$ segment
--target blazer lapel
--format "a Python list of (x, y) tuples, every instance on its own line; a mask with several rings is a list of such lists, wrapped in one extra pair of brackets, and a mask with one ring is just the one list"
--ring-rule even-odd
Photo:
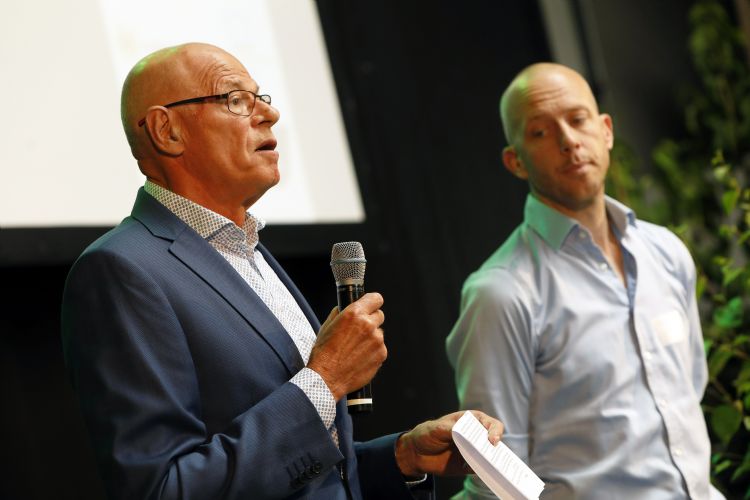
[(305, 366), (299, 352), (289, 334), (265, 304), (230, 264), (212, 247), (192, 229), (152, 197), (140, 189), (133, 211), (133, 217), (139, 220), (156, 236), (172, 241), (169, 251), (225, 299), (231, 307), (239, 313), (273, 349), (292, 376)]

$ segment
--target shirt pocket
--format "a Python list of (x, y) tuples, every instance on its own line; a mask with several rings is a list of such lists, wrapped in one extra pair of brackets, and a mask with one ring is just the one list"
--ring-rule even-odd
[(687, 321), (683, 314), (679, 311), (674, 309), (658, 315), (651, 320), (652, 327), (661, 345), (665, 347), (684, 342), (687, 337)]

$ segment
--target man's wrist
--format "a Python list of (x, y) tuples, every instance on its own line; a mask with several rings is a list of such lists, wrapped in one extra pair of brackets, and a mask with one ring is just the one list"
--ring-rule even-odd
[(410, 439), (409, 431), (400, 435), (397, 440), (395, 446), (395, 457), (397, 465), (402, 475), (407, 482), (419, 481), (423, 480), (425, 473), (417, 468), (417, 456)]
[(336, 416), (336, 404), (335, 397), (331, 392), (324, 379), (314, 370), (304, 367), (289, 381), (300, 388), (306, 395), (315, 408), (322, 420), (324, 425), (328, 429), (332, 426)]
[(346, 393), (342, 391), (341, 387), (340, 387), (332, 382), (331, 377), (323, 367), (314, 362), (309, 362), (306, 367), (307, 368), (315, 372), (325, 383), (333, 397), (337, 403)]

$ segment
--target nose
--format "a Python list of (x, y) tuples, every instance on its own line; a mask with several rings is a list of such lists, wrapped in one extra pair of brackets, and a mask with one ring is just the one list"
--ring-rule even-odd
[(559, 144), (561, 152), (565, 153), (569, 153), (577, 149), (581, 146), (578, 136), (572, 128), (564, 123), (560, 125), (559, 138)]
[(267, 104), (259, 99), (258, 99), (255, 105), (251, 119), (253, 126), (258, 126), (262, 124), (266, 124), (272, 127), (280, 118), (280, 114), (278, 110), (270, 104)]

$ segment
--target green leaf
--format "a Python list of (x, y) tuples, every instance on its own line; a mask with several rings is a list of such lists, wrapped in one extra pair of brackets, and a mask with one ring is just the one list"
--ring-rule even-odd
[[(746, 230), (748, 231), (743, 232), (738, 239), (738, 244), (742, 244), (747, 241), (750, 236), (750, 230)], [(750, 214), (745, 215), (748, 219), (745, 223), (750, 226)]]
[(742, 306), (742, 301), (740, 297), (734, 297), (724, 306), (718, 307), (714, 313), (713, 320), (716, 325), (723, 329), (730, 329), (735, 328), (741, 325), (743, 313)]
[(737, 392), (736, 390), (738, 396), (742, 396), (746, 394), (750, 394), (750, 381), (739, 383), (736, 381), (732, 384), (735, 385), (737, 389)]
[(696, 285), (696, 296), (699, 300), (702, 297), (706, 289), (707, 282), (707, 278), (703, 275), (701, 275), (700, 277), (699, 275)]
[(724, 368), (727, 363), (733, 356), (733, 352), (725, 346), (721, 345), (711, 353), (708, 360), (709, 376), (711, 380), (715, 380)]
[(707, 353), (711, 350), (711, 348), (713, 345), (713, 340), (708, 338), (704, 338), (704, 352)]
[(714, 168), (714, 175), (716, 179), (722, 182), (725, 181), (729, 173), (730, 167), (725, 164)]
[(731, 283), (744, 272), (744, 268), (728, 266), (722, 269), (723, 279), (723, 286), (727, 286)]
[(729, 443), (742, 422), (742, 415), (734, 405), (725, 405), (714, 408), (711, 414), (711, 425), (714, 432), (725, 446)]
[(731, 214), (735, 208), (740, 196), (740, 189), (735, 189), (725, 192), (722, 196), (722, 205), (726, 214)]
[(712, 166), (717, 170), (724, 168), (729, 169), (729, 165), (727, 165), (724, 156), (722, 149), (716, 149), (714, 152), (714, 156), (712, 157), (711, 162)]
[(719, 227), (719, 233), (723, 238), (728, 239), (737, 234), (737, 230), (736, 226), (725, 224), (721, 224)]
[(745, 462), (745, 463), (736, 468), (732, 474), (730, 481), (735, 482), (750, 471), (750, 462)]
[(718, 475), (719, 474), (728, 468), (732, 465), (732, 461), (730, 460), (725, 460), (715, 466), (714, 470), (714, 474)]
[[(745, 359), (743, 362), (740, 371), (735, 380), (735, 384), (738, 385), (744, 382), (750, 381), (750, 360)], [(736, 346), (736, 340), (735, 343)]]

